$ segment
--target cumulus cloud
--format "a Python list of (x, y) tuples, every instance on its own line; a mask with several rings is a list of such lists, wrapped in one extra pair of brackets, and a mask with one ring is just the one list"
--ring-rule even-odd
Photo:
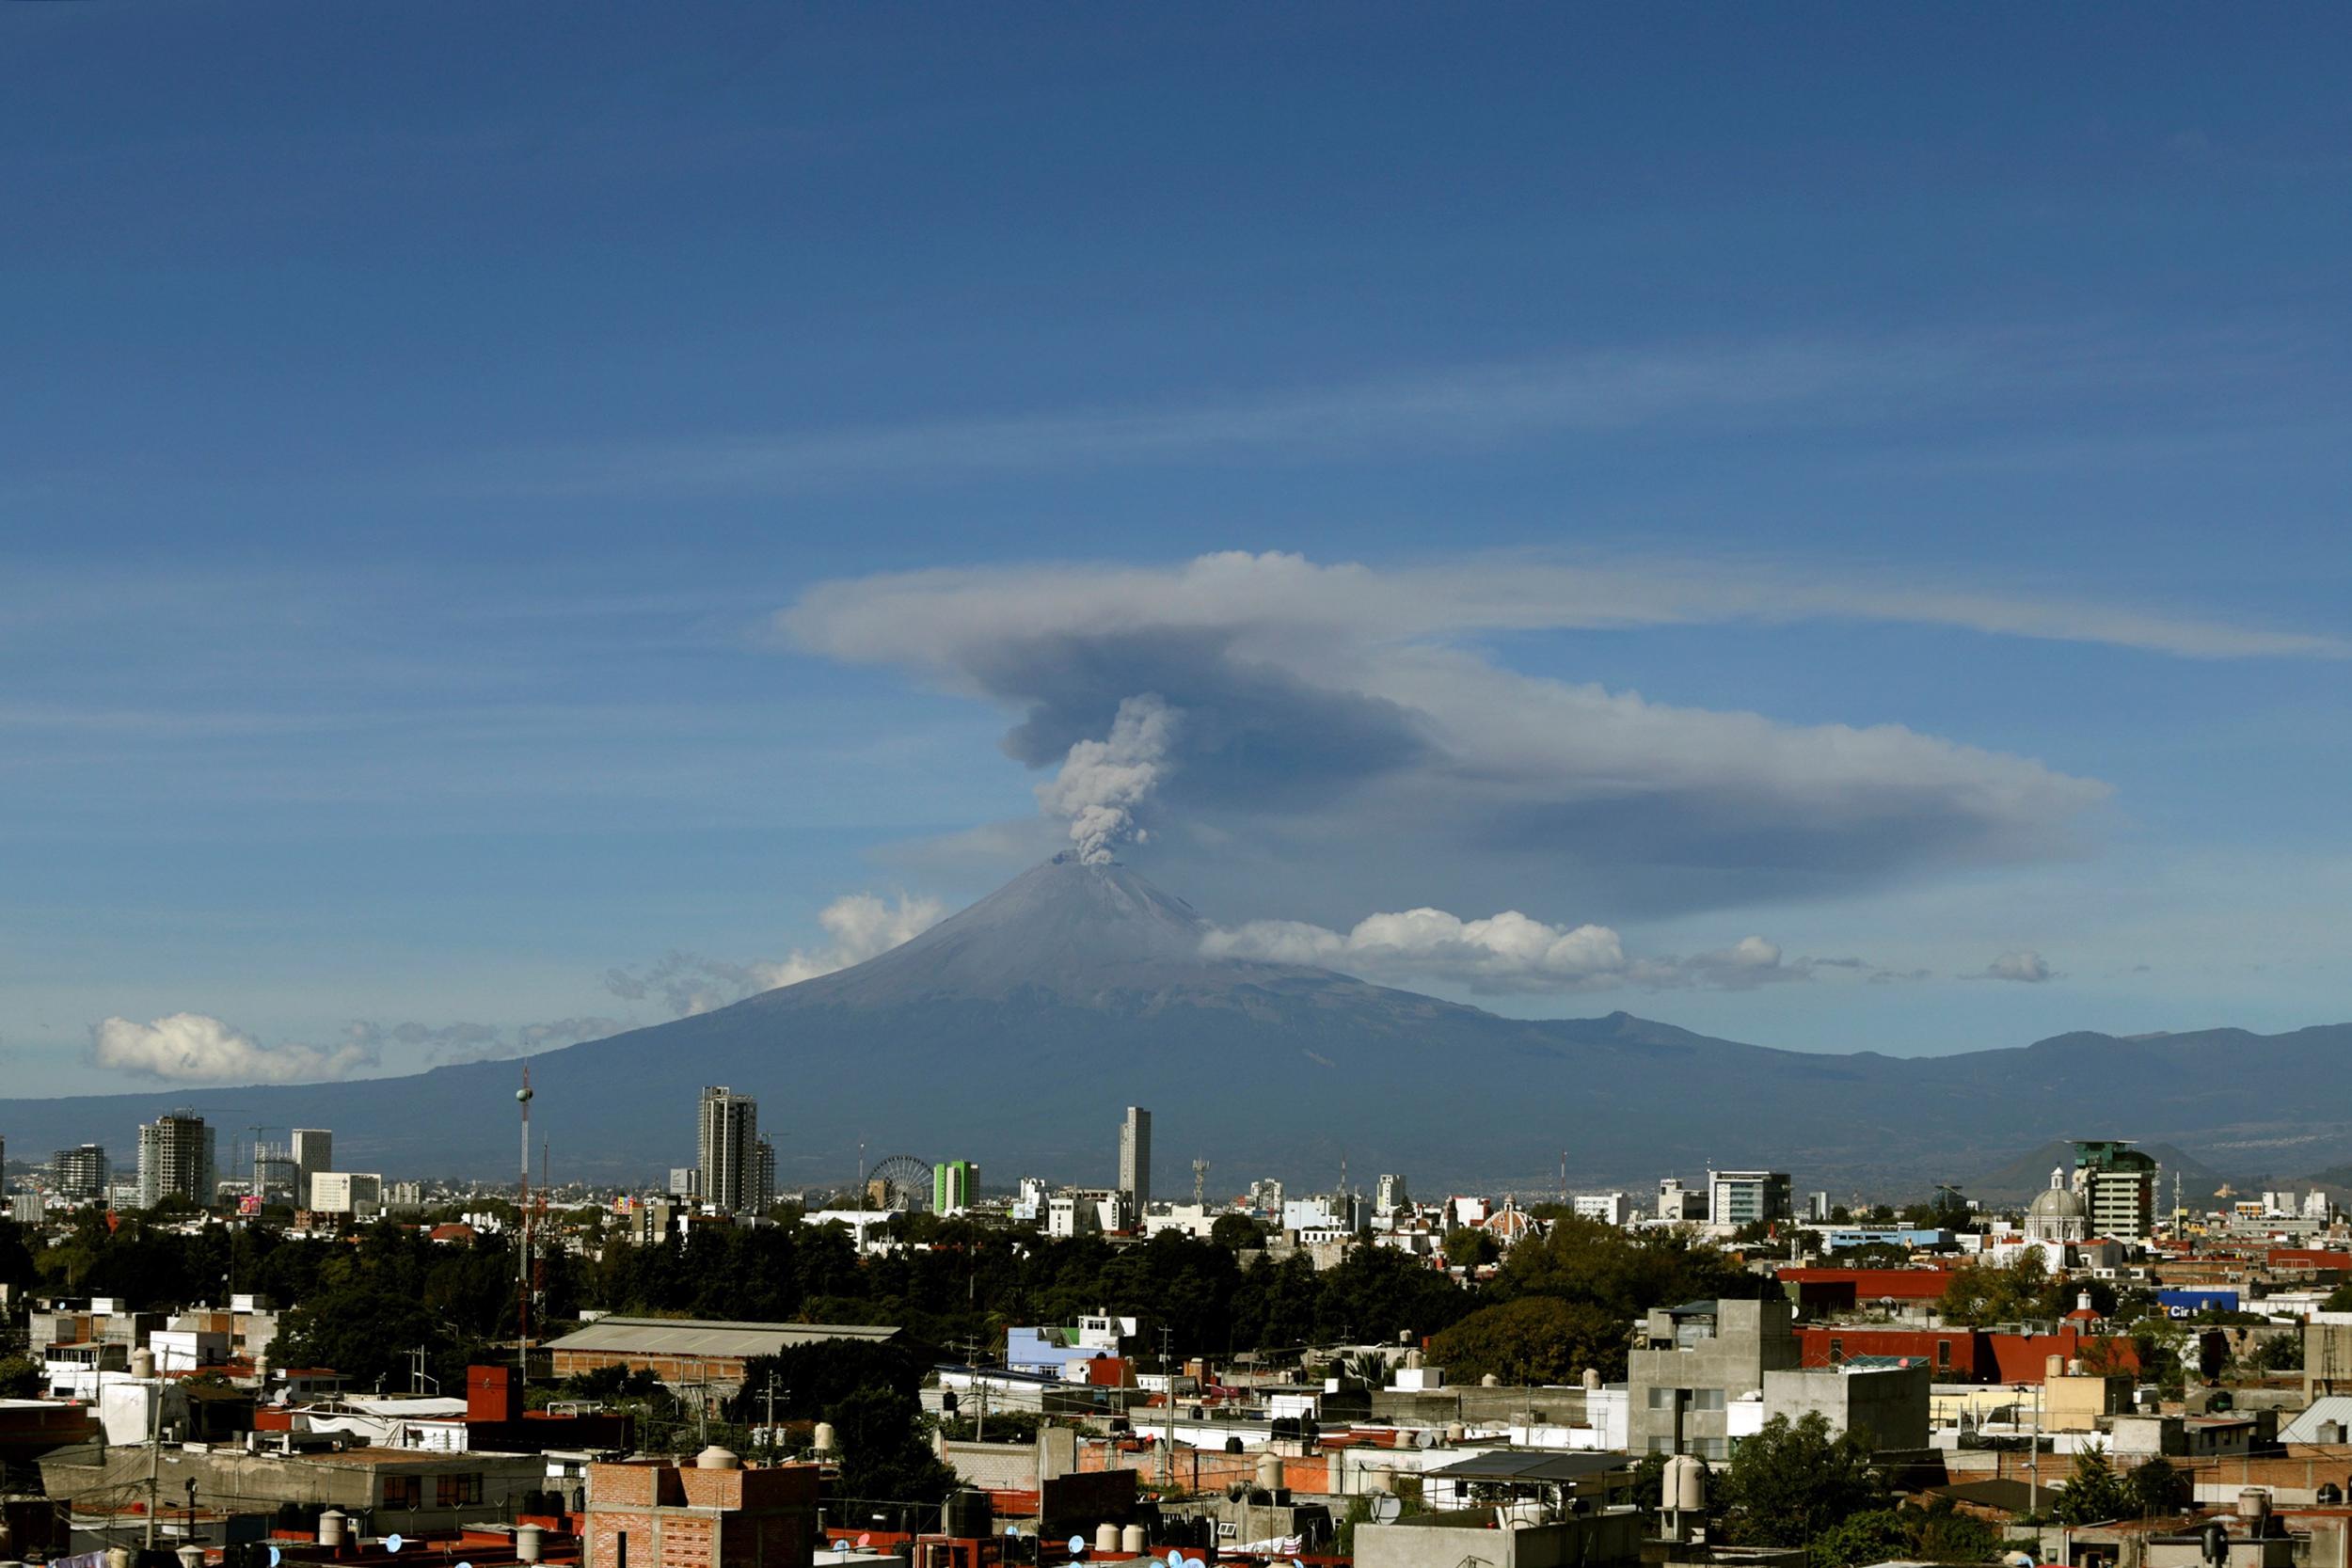
[(2039, 952), (2020, 949), (2002, 953), (1977, 974), (1968, 977), (2034, 984), (2046, 982), (2058, 976)]
[(636, 969), (613, 968), (605, 976), (606, 990), (624, 1000), (657, 1000), (675, 1017), (708, 1012), (754, 995), (848, 968), (897, 947), (936, 924), (947, 912), (940, 899), (901, 893), (890, 901), (867, 892), (841, 897), (820, 911), (818, 920), (833, 941), (819, 949), (796, 949), (779, 961), (733, 962), (674, 950), (651, 965)]
[(1036, 787), (1040, 804), (1050, 815), (1067, 819), (1069, 835), (1080, 860), (1091, 864), (1108, 862), (1115, 845), (1146, 840), (1147, 832), (1136, 824), (1136, 812), (1154, 791), (1180, 718), (1157, 693), (1145, 693), (1121, 699), (1105, 740), (1085, 739), (1073, 743), (1055, 779)]
[(111, 1016), (92, 1027), (91, 1059), (99, 1066), (167, 1082), (195, 1084), (274, 1084), (345, 1078), (375, 1065), (379, 1057), (373, 1043), (358, 1034), (336, 1045), (319, 1046), (292, 1042), (270, 1046), (217, 1018), (184, 1011), (144, 1023)]
[(1498, 907), (1541, 893), (1636, 915), (1830, 892), (1928, 866), (1997, 863), (2074, 852), (2076, 819), (2108, 796), (2105, 784), (1898, 725), (1787, 724), (1759, 714), (1676, 705), (1588, 683), (1520, 673), (1465, 640), (1505, 632), (1816, 614), (1867, 615), (2244, 652), (2220, 630), (2014, 605), (1773, 578), (1502, 562), (1379, 571), (1277, 555), (1226, 553), (1167, 568), (1069, 567), (921, 573), (821, 585), (781, 615), (780, 629), (803, 647), (844, 660), (899, 666), (945, 688), (1019, 711), (1004, 749), (1025, 766), (1060, 770), (1040, 798), (1075, 821), (1127, 826), (1149, 795), (1158, 844), (1184, 849), (1187, 890), (1213, 903), (1318, 919), (1389, 903), (1401, 886), (1441, 907)]
[(1780, 946), (1759, 936), (1747, 936), (1725, 949), (1683, 957), (1630, 955), (1618, 931), (1604, 926), (1556, 927), (1512, 911), (1469, 921), (1433, 907), (1369, 915), (1344, 933), (1301, 921), (1262, 921), (1211, 929), (1202, 939), (1203, 955), (1330, 967), (1367, 978), (1445, 983), (1489, 994), (1535, 994), (1627, 989), (1665, 990), (1694, 988), (1745, 990), (1774, 983), (1810, 979), (1816, 968), (1849, 968), (1857, 959), (1785, 959)]

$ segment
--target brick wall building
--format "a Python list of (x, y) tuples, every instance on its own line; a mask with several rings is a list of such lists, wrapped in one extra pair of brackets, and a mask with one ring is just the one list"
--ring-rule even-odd
[(582, 1568), (811, 1568), (816, 1543), (820, 1470), (815, 1465), (791, 1465), (746, 1469), (720, 1450), (707, 1450), (704, 1458), (684, 1465), (655, 1461), (589, 1465)]

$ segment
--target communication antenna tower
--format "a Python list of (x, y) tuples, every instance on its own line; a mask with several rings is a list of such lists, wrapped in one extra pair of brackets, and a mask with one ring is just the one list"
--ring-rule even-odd
[(1205, 1207), (1205, 1179), (1211, 1164), (1206, 1159), (1195, 1158), (1191, 1163), (1194, 1180), (1195, 1207), (1200, 1208)]
[(518, 1201), (520, 1242), (518, 1252), (518, 1385), (527, 1385), (529, 1332), (532, 1266), (531, 1150), (531, 1105), (533, 1096), (527, 1059), (522, 1067), (522, 1082), (516, 1093), (520, 1117), (520, 1152)]

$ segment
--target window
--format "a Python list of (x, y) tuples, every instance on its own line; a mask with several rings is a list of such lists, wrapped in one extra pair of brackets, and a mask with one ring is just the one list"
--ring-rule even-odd
[(1725, 1390), (1720, 1387), (1703, 1388), (1692, 1389), (1691, 1408), (1695, 1411), (1723, 1411), (1725, 1407)]
[(1676, 1451), (1673, 1436), (1669, 1435), (1652, 1435), (1647, 1439), (1646, 1451), (1653, 1454), (1670, 1454)]
[(450, 1508), (481, 1504), (483, 1497), (482, 1477), (478, 1472), (460, 1475), (445, 1475), (435, 1478), (437, 1507)]
[(1952, 1365), (1952, 1342), (1948, 1339), (1941, 1339), (1936, 1340), (1935, 1364), (1939, 1370), (1949, 1370)]
[(1842, 1338), (1832, 1338), (1828, 1343), (1828, 1362), (1833, 1366), (1841, 1365), (1846, 1356)]
[(1652, 1386), (1646, 1392), (1646, 1407), (1652, 1410), (1671, 1409), (1675, 1407), (1677, 1389), (1670, 1387)]
[(422, 1505), (422, 1480), (419, 1476), (389, 1476), (383, 1482), (383, 1507), (398, 1509), (416, 1509)]
[(1723, 1437), (1703, 1437), (1693, 1440), (1692, 1448), (1697, 1457), (1711, 1461), (1722, 1461), (1727, 1459), (1729, 1450), (1729, 1439)]

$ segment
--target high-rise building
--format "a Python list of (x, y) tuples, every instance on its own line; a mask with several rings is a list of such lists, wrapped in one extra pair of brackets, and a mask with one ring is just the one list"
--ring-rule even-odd
[(320, 1172), (334, 1170), (331, 1130), (296, 1128), (292, 1131), (289, 1156), (293, 1166), (294, 1202), (297, 1210), (312, 1205), (313, 1178)]
[(1756, 1170), (1733, 1171), (1709, 1171), (1708, 1219), (1717, 1226), (1737, 1227), (1752, 1223), (1789, 1221), (1793, 1216), (1791, 1178), (1786, 1173)]
[(723, 1212), (751, 1212), (759, 1206), (756, 1182), (760, 1140), (756, 1129), (756, 1099), (723, 1086), (707, 1086), (702, 1093), (699, 1111), (697, 1162), (700, 1197)]
[(1382, 1174), (1376, 1179), (1374, 1210), (1376, 1214), (1386, 1215), (1409, 1207), (1410, 1202), (1406, 1190), (1406, 1178), (1397, 1174)]
[(750, 1183), (749, 1205), (754, 1212), (765, 1214), (775, 1205), (775, 1158), (773, 1147), (767, 1137), (761, 1136), (756, 1140)]
[(2076, 1140), (2073, 1186), (2087, 1207), (2090, 1234), (2093, 1236), (2121, 1240), (2145, 1239), (2153, 1234), (2155, 1205), (2156, 1161), (2120, 1140)]
[(57, 1194), (70, 1202), (87, 1202), (103, 1199), (110, 1178), (109, 1164), (103, 1147), (94, 1144), (84, 1144), (74, 1148), (56, 1150), (51, 1164), (51, 1181)]
[(210, 1204), (215, 1185), (212, 1130), (195, 1113), (183, 1111), (165, 1115), (152, 1123), (141, 1125), (138, 1134), (138, 1184), (140, 1207), (151, 1208), (170, 1196), (202, 1206)]
[(1138, 1223), (1149, 1209), (1151, 1186), (1151, 1113), (1141, 1107), (1128, 1106), (1120, 1131), (1118, 1190), (1126, 1198)]
[(932, 1206), (934, 1212), (942, 1215), (961, 1212), (970, 1207), (976, 1194), (978, 1166), (968, 1161), (943, 1161), (933, 1166)]

